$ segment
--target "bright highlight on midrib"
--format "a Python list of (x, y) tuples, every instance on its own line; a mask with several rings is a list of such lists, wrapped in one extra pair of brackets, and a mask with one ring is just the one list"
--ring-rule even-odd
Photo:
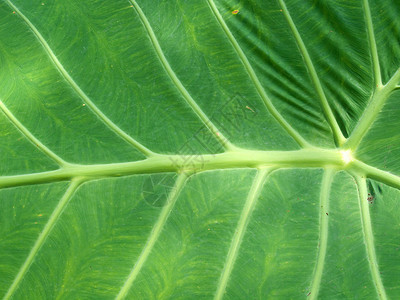
[(353, 161), (354, 159), (354, 157), (352, 155), (352, 151), (350, 150), (341, 150), (340, 152), (342, 160), (345, 164), (347, 164)]

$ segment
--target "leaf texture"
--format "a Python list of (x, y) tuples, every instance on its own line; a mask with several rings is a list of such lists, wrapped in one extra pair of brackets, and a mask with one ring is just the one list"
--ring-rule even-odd
[(400, 213), (398, 209), (400, 182), (399, 88), (400, 84), (400, 6), (396, 1), (356, 0), (311, 1), (279, 0), (129, 1), (47, 1), (5, 0), (0, 3), (0, 294), (3, 299), (394, 299), (400, 298), (398, 280), (400, 276)]

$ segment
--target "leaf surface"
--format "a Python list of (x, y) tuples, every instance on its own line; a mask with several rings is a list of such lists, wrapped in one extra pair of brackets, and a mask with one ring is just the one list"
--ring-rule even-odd
[(396, 299), (400, 297), (398, 281), (400, 277), (400, 213), (398, 209), (400, 182), (399, 88), (400, 84), (399, 5), (396, 1), (355, 0), (315, 1), (276, 0), (132, 1), (47, 1), (5, 0), (0, 3), (0, 201), (0, 295), (5, 299), (331, 299)]

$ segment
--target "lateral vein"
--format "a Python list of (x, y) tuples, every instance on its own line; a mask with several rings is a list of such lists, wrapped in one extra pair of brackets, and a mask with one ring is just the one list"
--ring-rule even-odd
[(368, 0), (363, 0), (363, 4), (364, 16), (367, 27), (367, 31), (369, 42), (372, 64), (373, 64), (374, 82), (375, 84), (374, 91), (370, 99), (368, 104), (361, 117), (346, 143), (345, 146), (355, 151), (366, 134), (376, 119), (377, 115), (379, 114), (390, 95), (393, 91), (399, 88), (400, 74), (400, 67), (385, 85), (382, 85), (382, 81), (379, 58), (372, 19), (371, 12)]
[(28, 271), (36, 256), (39, 251), (45, 242), (50, 233), (57, 221), (69, 202), (69, 201), (79, 186), (83, 181), (82, 177), (72, 180), (70, 185), (52, 213), (50, 217), (42, 231), (39, 235), (28, 255), (25, 261), (21, 267), (18, 273), (3, 299), (5, 300), (10, 299), (18, 288), (24, 277)]
[(183, 188), (188, 177), (188, 174), (182, 172), (178, 177), (173, 188), (170, 193), (168, 197), (167, 202), (163, 208), (160, 214), (140, 255), (133, 267), (130, 273), (124, 283), (121, 289), (115, 299), (118, 300), (124, 299), (127, 295), (132, 286), (132, 285), (140, 271), (145, 263), (153, 248), (160, 235), (163, 228), (177, 200), (179, 195)]
[(380, 300), (386, 300), (387, 298), (384, 285), (383, 285), (376, 256), (372, 226), (368, 203), (367, 198), (367, 192), (366, 179), (356, 174), (355, 179), (357, 184), (359, 196), (359, 200), (360, 214), (363, 231), (363, 236), (367, 254), (368, 258), (369, 266), (376, 291)]
[(54, 161), (61, 167), (67, 164), (63, 159), (56, 154), (46, 146), (31, 133), (12, 113), (0, 99), (0, 108), (4, 114), (17, 129), (33, 144), (39, 148), (45, 155)]
[(34, 34), (37, 39), (40, 43), (50, 59), (59, 72), (63, 77), (70, 85), (76, 93), (80, 96), (82, 100), (101, 121), (111, 130), (118, 136), (123, 139), (142, 153), (148, 157), (154, 155), (154, 153), (129, 135), (109, 119), (92, 101), (78, 85), (65, 69), (52, 50), (44, 38), (38, 30), (22, 12), (9, 0), (5, 0), (8, 5), (17, 13), (28, 26)]
[(134, 1), (129, 0), (129, 1), (137, 13), (141, 21), (144, 26), (154, 49), (160, 61), (169, 77), (183, 97), (187, 103), (210, 131), (226, 150), (232, 150), (236, 148), (221, 132), (208, 117), (192, 97), (186, 89), (182, 83), (173, 70), (165, 56), (163, 51), (153, 30), (143, 11), (141, 9), (139, 5)]
[(377, 118), (392, 92), (397, 89), (400, 79), (400, 67), (393, 75), (389, 81), (385, 85), (376, 87), (361, 117), (357, 123), (356, 126), (348, 139), (344, 145), (345, 148), (349, 148), (355, 151)]
[(222, 299), (226, 289), (230, 275), (232, 271), (237, 257), (239, 252), (240, 246), (258, 198), (260, 194), (266, 178), (271, 171), (270, 169), (263, 169), (258, 172), (254, 180), (251, 188), (243, 208), (237, 227), (233, 236), (229, 250), (221, 276), (218, 283), (216, 292), (214, 296), (214, 300), (218, 300)]
[(331, 186), (333, 178), (335, 172), (334, 169), (326, 169), (324, 173), (321, 186), (320, 197), (320, 219), (319, 221), (320, 229), (318, 245), (319, 250), (317, 257), (317, 262), (315, 266), (311, 283), (310, 299), (312, 300), (317, 299), (320, 287), (323, 271), (327, 249), (328, 239), (328, 232), (329, 219), (328, 215), (329, 209), (329, 199)]
[(275, 119), (286, 131), (302, 148), (307, 148), (312, 147), (284, 118), (275, 107), (272, 103), (256, 74), (245, 54), (238, 43), (226, 24), (213, 1), (214, 0), (207, 0), (210, 8), (218, 22), (220, 26), (228, 38), (231, 44), (235, 50), (247, 72), (255, 87), (259, 96), (270, 113)]
[(333, 113), (331, 109), (325, 94), (319, 78), (312, 61), (307, 49), (295, 24), (285, 4), (284, 0), (279, 0), (280, 5), (282, 9), (284, 15), (287, 21), (302, 55), (311, 78), (317, 93), (319, 97), (321, 106), (325, 116), (332, 130), (335, 140), (340, 147), (346, 140), (342, 133)]
[(365, 20), (367, 27), (367, 34), (368, 34), (371, 57), (373, 65), (374, 81), (376, 86), (378, 87), (382, 85), (381, 73), (379, 59), (375, 37), (374, 32), (372, 18), (368, 0), (364, 0), (363, 3), (363, 7)]
[(400, 189), (400, 176), (391, 173), (386, 171), (381, 170), (375, 167), (369, 165), (363, 162), (358, 160), (355, 160), (351, 163), (349, 171), (355, 170), (356, 172), (364, 175), (367, 177), (383, 183), (389, 186), (391, 186), (395, 188)]

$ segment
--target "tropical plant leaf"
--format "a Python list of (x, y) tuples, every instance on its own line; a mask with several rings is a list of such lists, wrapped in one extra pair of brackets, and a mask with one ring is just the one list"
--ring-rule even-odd
[(297, 1), (293, 0), (115, 1), (4, 0), (0, 4), (0, 147), (0, 293), (4, 299), (394, 299), (400, 298), (400, 213), (398, 206), (400, 199), (400, 98), (397, 90), (400, 84), (400, 6), (397, 1), (353, 0)]

